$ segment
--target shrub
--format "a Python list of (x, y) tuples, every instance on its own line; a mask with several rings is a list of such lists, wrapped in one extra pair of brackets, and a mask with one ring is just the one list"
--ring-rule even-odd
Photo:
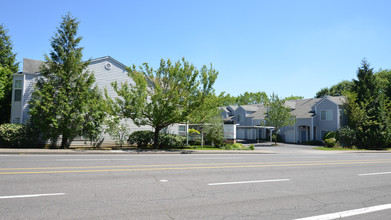
[[(138, 147), (144, 147), (153, 144), (154, 132), (150, 131), (137, 131), (132, 133), (129, 137), (129, 144), (137, 144)], [(161, 133), (159, 135), (159, 145), (165, 147), (173, 147), (171, 148), (178, 147), (184, 147), (185, 145), (186, 138), (182, 136), (178, 135)]]
[(330, 139), (325, 139), (325, 145), (328, 147), (333, 147), (338, 145), (336, 139), (334, 138), (328, 138)]
[(355, 131), (351, 128), (347, 126), (345, 127), (343, 127), (338, 130), (339, 142), (344, 146), (352, 146), (355, 144), (356, 140), (356, 135)]
[(209, 123), (205, 130), (205, 136), (209, 143), (213, 146), (221, 147), (225, 145), (224, 131), (223, 124), (223, 120), (220, 118), (213, 118)]
[(153, 135), (154, 135), (152, 131), (136, 131), (131, 134), (130, 135), (128, 140), (129, 142), (129, 144), (135, 144), (139, 147), (143, 147), (148, 146), (148, 145), (153, 143)]
[(121, 123), (120, 120), (121, 119), (117, 116), (109, 116), (105, 121), (104, 123), (107, 125), (106, 131), (115, 142), (117, 146), (121, 147), (126, 143), (126, 139), (129, 135), (129, 129), (128, 125), (125, 119), (125, 123)]
[(273, 134), (272, 137), (272, 141), (275, 142), (282, 142), (282, 136), (279, 134), (275, 135), (277, 134)]
[(249, 150), (255, 150), (255, 148), (253, 144), (252, 143), (249, 147)]
[(159, 142), (160, 146), (164, 147), (168, 147), (173, 148), (178, 147), (180, 148), (185, 146), (186, 139), (187, 138), (179, 135), (169, 134), (167, 134), (161, 133), (159, 136)]
[(245, 149), (241, 143), (235, 143), (233, 144), (226, 144), (226, 145), (221, 147), (221, 149), (230, 150), (238, 150)]
[(338, 137), (337, 133), (333, 131), (330, 131), (328, 132), (324, 135), (323, 140), (334, 138), (337, 140), (338, 140)]
[(32, 125), (28, 124), (4, 124), (0, 125), (0, 146), (5, 147), (42, 147), (44, 144), (44, 142), (40, 140), (40, 135), (38, 131)]

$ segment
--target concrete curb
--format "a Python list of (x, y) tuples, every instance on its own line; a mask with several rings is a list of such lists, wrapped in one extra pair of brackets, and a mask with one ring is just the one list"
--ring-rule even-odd
[(192, 150), (170, 151), (158, 150), (138, 151), (134, 150), (130, 151), (122, 150), (73, 150), (65, 149), (67, 150), (56, 149), (52, 150), (48, 149), (0, 149), (0, 154), (15, 154), (20, 155), (43, 154), (108, 154), (112, 155), (127, 154), (133, 154), (131, 155), (140, 154), (276, 154), (270, 151), (256, 150), (252, 151), (238, 150), (222, 151), (224, 150)]

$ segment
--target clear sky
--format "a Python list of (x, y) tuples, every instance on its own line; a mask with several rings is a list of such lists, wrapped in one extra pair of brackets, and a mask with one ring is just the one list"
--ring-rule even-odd
[(233, 96), (247, 91), (251, 92), (264, 91), (269, 94), (274, 92), (283, 97), (294, 95), (303, 96), (307, 98), (313, 97), (321, 88), (328, 87), (343, 80), (350, 80), (356, 77), (356, 72), (364, 56), (374, 69), (391, 69), (391, 0), (365, 0), (316, 0), (256, 1), (170, 0), (105, 1), (69, 0), (57, 1), (53, 0), (41, 1), (0, 0), (0, 22), (8, 28), (19, 62), (24, 58), (43, 60), (43, 54), (51, 52), (50, 39), (54, 34), (62, 16), (69, 12), (80, 20), (79, 35), (83, 37), (81, 44), (84, 48), (84, 59), (103, 57), (108, 55), (129, 66), (134, 64), (138, 66), (145, 62), (157, 68), (161, 58), (175, 60), (184, 57), (199, 68), (203, 65), (212, 63), (214, 68), (220, 72), (214, 87), (218, 93), (225, 91)]

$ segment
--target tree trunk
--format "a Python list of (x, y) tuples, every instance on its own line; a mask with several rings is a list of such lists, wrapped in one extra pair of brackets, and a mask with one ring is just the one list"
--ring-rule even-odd
[(159, 147), (159, 133), (161, 129), (159, 128), (155, 128), (154, 135), (153, 146), (155, 147)]
[(63, 134), (61, 144), (61, 148), (66, 149), (69, 147), (68, 141), (68, 137), (64, 135)]

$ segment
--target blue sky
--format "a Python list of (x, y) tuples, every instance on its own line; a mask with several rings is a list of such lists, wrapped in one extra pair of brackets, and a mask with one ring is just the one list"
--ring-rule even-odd
[(294, 95), (303, 96), (307, 98), (313, 97), (321, 88), (328, 87), (343, 80), (350, 80), (356, 77), (356, 72), (364, 56), (375, 70), (391, 68), (391, 1), (363, 0), (334, 0), (240, 1), (205, 1), (201, 0), (155, 1), (102, 1), (98, 0), (34, 1), (1, 0), (0, 23), (8, 27), (19, 62), (26, 58), (42, 60), (44, 54), (50, 52), (50, 40), (60, 23), (61, 17), (69, 12), (80, 20), (79, 35), (84, 37), (80, 45), (84, 47), (84, 59), (95, 58), (109, 55), (126, 65), (140, 65), (145, 62), (157, 67), (161, 58), (175, 60), (184, 57), (199, 68), (203, 65), (211, 64), (220, 72), (214, 87), (218, 93), (224, 91), (234, 96), (247, 91), (251, 92), (264, 91), (269, 94), (274, 92), (283, 97)]

